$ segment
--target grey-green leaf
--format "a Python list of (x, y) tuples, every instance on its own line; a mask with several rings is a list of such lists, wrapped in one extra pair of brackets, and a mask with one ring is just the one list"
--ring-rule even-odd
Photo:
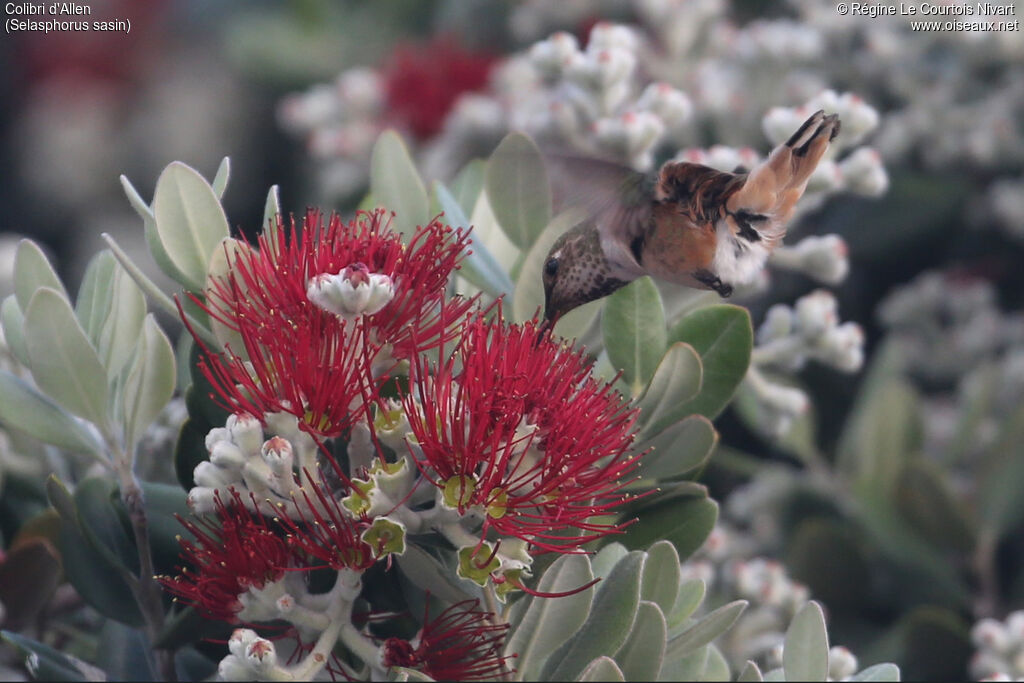
[(497, 147), (489, 160), (485, 174), (485, 189), (495, 216), (508, 238), (522, 250), (528, 250), (551, 219), (551, 191), (543, 158), (535, 143), (522, 133), (514, 132), (506, 136)]
[(744, 682), (751, 682), (758, 683), (763, 680), (762, 674), (757, 664), (750, 660), (749, 659), (741, 670), (737, 677), (737, 683)]
[(5, 298), (0, 308), (0, 327), (2, 327), (5, 342), (17, 361), (27, 367), (30, 361), (24, 339), (24, 315), (18, 303), (15, 295), (11, 294)]
[(26, 656), (26, 668), (31, 676), (36, 680), (63, 681), (104, 681), (108, 679), (102, 670), (77, 658), (58, 651), (43, 643), (10, 631), (1, 631), (0, 638), (19, 650)]
[(79, 289), (75, 304), (75, 312), (81, 325), (94, 345), (98, 345), (103, 324), (106, 320), (112, 304), (112, 292), (117, 262), (110, 250), (104, 250), (95, 256), (90, 262)]
[(702, 368), (700, 359), (696, 351), (688, 344), (678, 342), (671, 345), (660, 360), (656, 370), (638, 404), (640, 411), (639, 421), (642, 426), (640, 433), (641, 442), (659, 434), (670, 425), (690, 414), (686, 407), (688, 401), (700, 391), (702, 380)]
[(666, 646), (667, 626), (663, 611), (653, 602), (641, 600), (634, 625), (626, 641), (614, 656), (626, 679), (632, 681), (656, 681), (661, 668)]
[(677, 478), (703, 465), (707, 461), (718, 442), (718, 434), (708, 419), (702, 415), (691, 415), (670, 425), (656, 436), (639, 444), (640, 449), (652, 449), (641, 460), (639, 471), (642, 477), (663, 480)]
[(701, 308), (683, 317), (669, 333), (668, 338), (669, 343), (682, 341), (691, 345), (700, 356), (703, 368), (703, 380), (700, 393), (686, 407), (687, 412), (700, 414), (713, 419), (726, 407), (746, 373), (750, 360), (753, 343), (753, 334), (749, 312), (745, 308), (733, 305), (720, 304)]
[[(507, 654), (518, 654), (517, 665), (524, 680), (534, 680), (540, 673), (541, 669), (551, 653), (581, 627), (587, 618), (596, 589), (591, 586), (582, 591), (556, 599), (539, 597), (528, 598), (530, 602), (522, 619), (509, 639), (505, 650)], [(536, 591), (550, 593), (567, 592), (588, 584), (593, 578), (588, 557), (580, 555), (563, 555), (546, 570), (538, 584)]]
[(644, 566), (642, 580), (641, 599), (655, 602), (664, 614), (668, 614), (675, 604), (679, 591), (681, 573), (679, 556), (675, 548), (670, 542), (662, 540), (653, 544), (647, 551), (648, 556)]
[(4, 397), (0, 404), (0, 423), (24, 432), (45, 443), (49, 443), (74, 453), (88, 453), (102, 458), (103, 448), (92, 433), (55, 403), (22, 380), (6, 371), (0, 371), (0, 394)]
[(744, 600), (738, 600), (727, 604), (713, 611), (673, 638), (669, 642), (666, 655), (676, 658), (681, 657), (696, 651), (727, 631), (735, 622), (746, 607), (748, 602)]
[(787, 681), (826, 681), (828, 674), (828, 638), (823, 611), (817, 602), (809, 601), (795, 615), (786, 633), (783, 648), (783, 669)]
[(131, 356), (131, 351), (138, 341), (146, 311), (145, 297), (142, 292), (123, 268), (116, 265), (109, 292), (110, 300), (107, 310), (107, 315), (100, 328), (96, 347), (102, 363), (107, 370), (108, 378), (112, 380), (119, 375), (121, 370)]
[(156, 417), (173, 395), (176, 381), (174, 352), (169, 341), (151, 313), (146, 317), (131, 368), (125, 380), (123, 396), (126, 443), (132, 448), (145, 429)]
[[(470, 282), (494, 297), (512, 293), (515, 287), (511, 279), (486, 247), (482, 240), (475, 240), (471, 232), (469, 252), (460, 265), (459, 274)], [(468, 229), (470, 224), (460, 204), (448, 189), (439, 181), (434, 187), (439, 204), (449, 225), (457, 228)]]
[(601, 656), (589, 663), (584, 670), (576, 680), (579, 681), (609, 681), (644, 680), (640, 679), (626, 678), (624, 673), (619, 667), (614, 660), (606, 656)]
[(32, 297), (37, 290), (43, 287), (47, 287), (57, 291), (63, 298), (68, 299), (67, 292), (52, 266), (40, 247), (30, 239), (21, 239), (18, 244), (15, 252), (14, 269), (14, 289), (18, 304), (22, 311), (26, 311)]
[(218, 199), (222, 199), (227, 186), (230, 174), (230, 161), (229, 157), (224, 157), (219, 166), (212, 183), (212, 188)]
[(392, 130), (387, 130), (380, 135), (374, 146), (372, 153), (370, 177), (370, 190), (377, 205), (395, 213), (391, 228), (410, 237), (418, 226), (425, 225), (429, 217), (429, 202), (426, 190), (417, 170), (410, 157), (406, 146), (399, 134)]
[(593, 659), (602, 655), (613, 655), (627, 639), (635, 621), (640, 597), (641, 573), (644, 561), (644, 552), (633, 552), (618, 563), (607, 578), (601, 582), (586, 622), (571, 638), (552, 653), (543, 669), (541, 678), (545, 680), (568, 680), (576, 678)]
[(591, 558), (591, 565), (594, 576), (604, 579), (609, 575), (614, 567), (624, 558), (629, 554), (629, 550), (622, 544), (618, 542), (611, 542), (601, 548), (599, 552)]
[(25, 315), (24, 334), (34, 380), (41, 389), (67, 410), (99, 425), (106, 424), (108, 394), (107, 375), (98, 355), (79, 324), (68, 301), (57, 291), (44, 287), (33, 296)]
[(159, 242), (174, 267), (187, 280), (181, 284), (193, 291), (200, 291), (204, 283), (210, 255), (223, 238), (229, 236), (229, 228), (224, 211), (214, 190), (198, 172), (181, 162), (174, 162), (165, 168), (158, 179), (154, 195), (153, 208), (156, 233)]
[(669, 628), (675, 633), (681, 633), (683, 629), (679, 628), (684, 625), (686, 621), (697, 609), (703, 601), (706, 593), (706, 585), (702, 579), (696, 578), (682, 583), (678, 589), (678, 595), (672, 608), (667, 614)]
[(893, 682), (900, 681), (900, 670), (897, 665), (890, 663), (880, 663), (865, 669), (852, 676), (849, 680), (860, 682)]
[(464, 214), (468, 215), (472, 212), (483, 189), (486, 162), (481, 159), (474, 159), (465, 165), (452, 181), (450, 185), (451, 194), (462, 209)]
[(603, 309), (602, 320), (605, 349), (613, 366), (623, 371), (623, 378), (635, 396), (639, 395), (658, 367), (667, 346), (667, 335), (664, 310), (659, 291), (650, 278), (645, 276), (636, 280), (610, 296)]

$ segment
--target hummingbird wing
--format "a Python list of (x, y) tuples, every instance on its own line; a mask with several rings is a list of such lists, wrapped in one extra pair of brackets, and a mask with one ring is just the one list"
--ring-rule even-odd
[(641, 245), (651, 219), (656, 174), (640, 172), (619, 163), (601, 158), (577, 156), (559, 151), (546, 151), (544, 154), (556, 210), (579, 209), (597, 226), (606, 256), (621, 267), (638, 274), (642, 269), (639, 263)]

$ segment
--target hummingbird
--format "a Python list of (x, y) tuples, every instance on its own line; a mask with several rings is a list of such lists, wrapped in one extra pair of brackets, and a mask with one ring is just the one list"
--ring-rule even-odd
[(555, 169), (568, 184), (565, 195), (587, 193), (588, 217), (560, 237), (553, 245), (542, 268), (546, 324), (553, 324), (561, 315), (585, 303), (604, 297), (643, 275), (699, 289), (712, 290), (724, 297), (730, 296), (734, 286), (752, 281), (764, 266), (769, 254), (782, 240), (791, 217), (813, 171), (840, 130), (839, 116), (818, 111), (809, 117), (787, 141), (777, 146), (765, 160), (747, 172), (742, 169), (729, 173), (691, 162), (667, 162), (655, 173), (645, 174), (605, 160), (586, 160), (587, 168)]

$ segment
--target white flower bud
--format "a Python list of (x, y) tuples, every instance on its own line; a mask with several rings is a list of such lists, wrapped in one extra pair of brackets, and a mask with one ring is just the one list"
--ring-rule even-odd
[(254, 642), (259, 639), (259, 636), (254, 630), (245, 628), (234, 629), (228, 641), (229, 652), (238, 657), (244, 658), (248, 647)]
[(857, 672), (858, 668), (858, 661), (855, 655), (848, 649), (842, 646), (834, 646), (829, 649), (828, 658), (828, 675), (831, 680), (843, 680), (851, 676)]
[(567, 66), (573, 62), (579, 54), (579, 46), (575, 37), (567, 32), (557, 32), (547, 39), (534, 44), (529, 51), (528, 56), (533, 66), (545, 76), (552, 78), (559, 76)]
[(238, 472), (245, 464), (247, 457), (236, 444), (226, 441), (218, 441), (210, 451), (210, 456), (209, 461), (215, 465), (226, 470)]
[(880, 117), (876, 109), (866, 103), (858, 95), (851, 93), (842, 93), (835, 104), (834, 110), (839, 114), (842, 121), (842, 135), (845, 139), (843, 145), (847, 147), (856, 144), (879, 125)]
[(814, 110), (804, 112), (803, 110), (783, 107), (773, 107), (762, 117), (762, 127), (768, 139), (775, 145), (780, 144), (791, 136)]
[(856, 372), (862, 367), (864, 359), (864, 334), (862, 329), (856, 322), (847, 322), (828, 330), (820, 338), (814, 354), (817, 359), (837, 369), (847, 372)]
[(851, 191), (866, 196), (876, 197), (885, 193), (889, 185), (888, 175), (878, 152), (872, 148), (861, 147), (839, 163), (839, 169), (845, 183), (845, 187)]
[(208, 461), (201, 461), (195, 468), (193, 472), (193, 478), (197, 485), (202, 487), (215, 488), (223, 487), (234, 482), (228, 473), (214, 464)]
[(187, 496), (186, 503), (189, 508), (194, 514), (199, 515), (209, 514), (214, 512), (216, 508), (215, 502), (216, 498), (217, 490), (213, 488), (201, 486), (196, 486), (191, 489)]
[(246, 662), (257, 675), (264, 674), (268, 672), (275, 667), (277, 663), (276, 650), (274, 644), (270, 640), (263, 638), (259, 638), (253, 642), (246, 648), (245, 655)]
[(355, 112), (372, 115), (379, 111), (384, 101), (384, 93), (380, 75), (374, 70), (363, 66), (346, 70), (337, 79), (336, 86), (339, 97), (343, 107), (349, 112)]
[(771, 341), (789, 336), (792, 332), (794, 327), (794, 317), (792, 309), (784, 304), (775, 304), (769, 308), (762, 323), (758, 329), (757, 336), (757, 344), (765, 344)]
[(637, 109), (650, 111), (660, 117), (668, 128), (676, 128), (687, 122), (691, 118), (693, 111), (693, 106), (690, 100), (683, 92), (664, 82), (650, 83), (641, 95), (636, 104)]
[(263, 442), (263, 432), (261, 422), (252, 415), (244, 413), (230, 415), (226, 422), (226, 427), (231, 434), (232, 441), (237, 444), (245, 455), (255, 455), (259, 453)]
[(294, 457), (292, 446), (290, 442), (279, 436), (275, 436), (264, 443), (261, 454), (264, 462), (269, 466), (274, 475), (279, 477), (290, 476), (292, 472)]
[(845, 241), (837, 235), (827, 235), (823, 236), (808, 236), (792, 247), (780, 247), (772, 254), (771, 261), (773, 265), (794, 269), (827, 284), (837, 284), (845, 278), (849, 270), (848, 251)]
[(273, 487), (275, 478), (272, 469), (262, 460), (250, 460), (245, 466), (242, 471), (243, 480), (247, 488), (253, 491), (259, 491), (268, 489)]
[(844, 179), (843, 174), (838, 164), (834, 161), (830, 159), (823, 159), (814, 170), (808, 180), (807, 189), (807, 193), (830, 192), (836, 190), (842, 185)]
[(795, 309), (798, 329), (802, 337), (810, 341), (814, 340), (838, 324), (837, 302), (834, 296), (826, 290), (816, 290), (802, 297), (797, 301)]
[(635, 52), (638, 46), (638, 39), (634, 30), (626, 25), (616, 24), (601, 21), (595, 24), (591, 30), (588, 40), (587, 48), (588, 52), (614, 48)]
[(230, 432), (225, 427), (215, 427), (208, 432), (205, 438), (205, 446), (207, 451), (212, 453), (214, 446), (218, 443), (222, 441), (230, 442), (231, 438)]
[(1008, 651), (1010, 644), (1010, 636), (1004, 624), (994, 619), (987, 618), (981, 620), (975, 624), (971, 631), (971, 639), (977, 648), (989, 650), (1003, 655)]
[(249, 665), (243, 658), (230, 653), (222, 659), (218, 666), (218, 679), (225, 681), (249, 681), (253, 679), (253, 674)]

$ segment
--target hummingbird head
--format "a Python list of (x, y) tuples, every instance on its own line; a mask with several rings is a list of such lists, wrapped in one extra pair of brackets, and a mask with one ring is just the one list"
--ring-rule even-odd
[(594, 223), (587, 221), (576, 226), (558, 238), (552, 247), (542, 267), (542, 277), (545, 293), (545, 323), (552, 324), (563, 314), (581, 305), (605, 296), (626, 285), (628, 281), (612, 277), (610, 264), (602, 249), (598, 230)]

